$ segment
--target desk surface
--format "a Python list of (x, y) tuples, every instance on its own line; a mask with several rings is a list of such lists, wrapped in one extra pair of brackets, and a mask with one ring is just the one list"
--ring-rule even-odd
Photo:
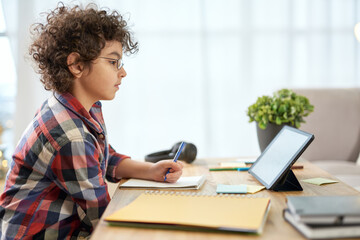
[[(111, 240), (116, 239), (170, 239), (174, 240), (179, 239), (207, 239), (205, 240), (217, 239), (305, 239), (294, 228), (285, 221), (282, 215), (283, 208), (286, 208), (286, 196), (332, 195), (360, 195), (360, 193), (351, 187), (342, 182), (319, 186), (299, 181), (304, 190), (300, 192), (276, 192), (265, 190), (259, 192), (251, 195), (255, 197), (271, 197), (271, 208), (262, 234), (258, 236), (234, 233), (218, 233), (196, 232), (173, 230), (147, 229), (137, 228), (116, 227), (110, 226), (102, 220), (104, 217), (123, 207), (132, 201), (146, 190), (129, 190), (117, 189), (111, 201), (93, 234), (91, 239)], [(203, 187), (199, 190), (185, 190), (198, 192), (202, 194), (215, 194), (217, 184), (244, 184), (261, 185), (254, 177), (247, 172), (227, 171), (209, 171), (207, 166), (216, 164), (219, 162), (235, 160), (233, 159), (198, 159), (192, 164), (186, 164), (183, 172), (183, 176), (201, 175), (202, 174), (206, 175), (207, 179)], [(339, 180), (309, 162), (298, 162), (304, 165), (304, 169), (299, 169), (293, 170), (298, 180), (318, 177), (322, 177)]]

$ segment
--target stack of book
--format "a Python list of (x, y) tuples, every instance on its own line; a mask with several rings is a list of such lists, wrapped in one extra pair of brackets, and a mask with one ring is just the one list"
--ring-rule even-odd
[(287, 204), (288, 208), (284, 210), (284, 218), (295, 228), (308, 239), (324, 239), (360, 237), (360, 196), (289, 196), (287, 199)]

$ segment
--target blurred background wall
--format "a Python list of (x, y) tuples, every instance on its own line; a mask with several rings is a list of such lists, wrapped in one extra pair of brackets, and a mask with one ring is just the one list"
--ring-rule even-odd
[[(135, 159), (143, 159), (145, 154), (169, 148), (178, 141), (184, 140), (194, 143), (198, 148), (198, 157), (224, 157), (255, 156), (260, 153), (256, 136), (255, 123), (249, 123), (246, 114), (247, 107), (256, 101), (257, 97), (270, 94), (281, 88), (332, 87), (359, 87), (359, 46), (353, 34), (353, 27), (360, 19), (360, 0), (114, 0), (94, 1), (62, 1), (67, 5), (95, 3), (101, 8), (106, 7), (124, 14), (139, 44), (140, 51), (135, 55), (124, 58), (127, 74), (114, 101), (103, 101), (105, 119), (111, 144), (119, 152), (131, 155)], [(28, 56), (29, 28), (32, 23), (45, 21), (44, 13), (56, 7), (58, 0), (1, 0), (3, 19), (0, 15), (0, 88), (0, 114), (5, 130), (2, 139), (10, 156), (15, 144), (41, 104), (51, 93), (44, 90)]]

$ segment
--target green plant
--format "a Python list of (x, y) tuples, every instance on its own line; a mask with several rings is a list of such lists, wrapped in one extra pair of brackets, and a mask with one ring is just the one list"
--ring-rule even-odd
[(278, 125), (287, 124), (299, 128), (301, 123), (304, 123), (303, 117), (308, 116), (314, 110), (314, 106), (310, 104), (309, 100), (305, 97), (297, 94), (291, 90), (287, 89), (282, 89), (274, 93), (272, 97), (268, 96), (263, 96), (258, 98), (256, 102), (252, 105), (248, 107), (247, 115), (250, 117), (249, 123), (250, 122), (256, 121), (260, 129), (265, 129), (269, 123), (273, 123)]

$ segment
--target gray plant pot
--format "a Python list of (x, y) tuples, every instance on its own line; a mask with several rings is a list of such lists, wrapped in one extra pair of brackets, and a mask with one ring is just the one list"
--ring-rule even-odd
[(271, 123), (270, 122), (265, 130), (259, 128), (258, 124), (256, 124), (258, 141), (261, 152), (263, 152), (266, 148), (268, 145), (279, 132), (285, 124), (279, 125)]

